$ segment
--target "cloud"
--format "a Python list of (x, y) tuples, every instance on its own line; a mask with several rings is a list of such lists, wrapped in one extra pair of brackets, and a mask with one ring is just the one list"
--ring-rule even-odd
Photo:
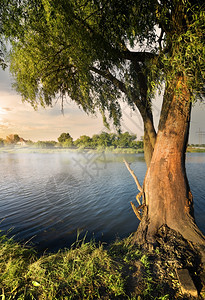
[(2, 108), (3, 110), (8, 111), (8, 112), (13, 110), (13, 108), (3, 107)]
[[(103, 124), (101, 115), (97, 114), (96, 116), (90, 115), (89, 116), (72, 101), (66, 101), (64, 107), (64, 115), (62, 114), (60, 101), (54, 102), (53, 106), (45, 108), (40, 107), (35, 111), (29, 103), (22, 103), (21, 98), (11, 87), (11, 78), (7, 69), (5, 72), (0, 71), (0, 106), (1, 110), (0, 119), (0, 137), (4, 138), (11, 133), (16, 133), (25, 139), (38, 140), (56, 140), (62, 132), (69, 132), (74, 139), (75, 139), (84, 134), (92, 136), (92, 135), (100, 132), (105, 129)], [(128, 130), (133, 133), (137, 134), (138, 138), (143, 134), (143, 123), (137, 111), (133, 112), (124, 103), (122, 107), (125, 113), (123, 116), (122, 129), (124, 131)], [(190, 142), (197, 143), (198, 139), (196, 132), (200, 129), (204, 132), (204, 118), (205, 106), (197, 104), (193, 110), (191, 121), (190, 136)], [(156, 127), (157, 127), (160, 113), (161, 103), (160, 97), (158, 96), (156, 101), (154, 101), (154, 118)]]
[(74, 139), (78, 138), (81, 134), (89, 134), (91, 135), (103, 128), (102, 119), (93, 118), (89, 117), (76, 106), (71, 103), (65, 105), (64, 116), (61, 112), (61, 107), (58, 102), (54, 107), (49, 107), (45, 109), (41, 107), (35, 112), (29, 103), (22, 103), (21, 98), (17, 95), (4, 91), (0, 91), (0, 106), (4, 111), (5, 113), (1, 115), (0, 137), (5, 138), (8, 134), (17, 133), (22, 137), (26, 139), (37, 140), (56, 140), (62, 132), (68, 132), (72, 135)]

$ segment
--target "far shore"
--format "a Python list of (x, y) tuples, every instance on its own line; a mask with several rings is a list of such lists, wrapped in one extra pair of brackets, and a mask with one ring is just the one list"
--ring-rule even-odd
[[(14, 145), (16, 146), (8, 146), (0, 147), (0, 153), (54, 153), (75, 152), (82, 152), (97, 153), (106, 152), (104, 153), (123, 154), (133, 154), (144, 153), (143, 149), (125, 148), (116, 148), (112, 147), (100, 148), (83, 148), (71, 147), (65, 148), (61, 147), (45, 148), (40, 148), (29, 146), (20, 146)], [(187, 152), (190, 153), (205, 153), (205, 147), (200, 147), (188, 146), (187, 148)]]
[(0, 148), (0, 153), (55, 153), (74, 152), (82, 152), (99, 153), (103, 152), (110, 153), (116, 153), (114, 154), (122, 153), (133, 154), (140, 153), (144, 153), (143, 149), (125, 148), (115, 148), (111, 147), (101, 148), (94, 149), (96, 148), (80, 148), (74, 147), (64, 148), (60, 147), (46, 148), (40, 148), (28, 146), (6, 146)]

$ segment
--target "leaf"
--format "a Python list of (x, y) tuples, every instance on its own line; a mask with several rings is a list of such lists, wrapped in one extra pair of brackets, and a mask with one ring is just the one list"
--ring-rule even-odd
[(38, 287), (42, 285), (36, 281), (32, 281), (32, 284), (36, 287)]

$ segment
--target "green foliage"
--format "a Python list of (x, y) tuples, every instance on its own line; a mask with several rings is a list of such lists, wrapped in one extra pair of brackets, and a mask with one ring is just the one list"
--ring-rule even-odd
[[(102, 113), (104, 121), (107, 125), (107, 119), (113, 119), (115, 126), (119, 125), (121, 114), (120, 100), (123, 96), (133, 108), (132, 91), (135, 84), (135, 95), (138, 88), (135, 72), (131, 71), (132, 67), (124, 57), (124, 52), (128, 51), (125, 45), (129, 44), (132, 48), (136, 42), (144, 42), (151, 43), (154, 38), (154, 8), (150, 0), (145, 2), (131, 0), (127, 2), (114, 0), (106, 1), (103, 5), (98, 1), (84, 1), (80, 3), (74, 0), (68, 2), (62, 1), (34, 1), (28, 0), (15, 5), (15, 1), (5, 9), (4, 30), (5, 35), (9, 37), (12, 43), (12, 50), (10, 55), (11, 65), (11, 70), (16, 80), (15, 87), (25, 100), (29, 102), (36, 108), (38, 104), (45, 105), (51, 105), (53, 99), (60, 96), (62, 100), (67, 96), (72, 99), (88, 113), (94, 113), (97, 109)], [(118, 80), (124, 78), (123, 89), (119, 88)], [(113, 76), (108, 76), (110, 71)], [(147, 10), (152, 13), (146, 14)], [(17, 16), (13, 17), (15, 11)], [(134, 18), (138, 14), (138, 19)]]
[(93, 141), (93, 146), (95, 147), (99, 147), (103, 149), (104, 148), (114, 145), (115, 141), (115, 138), (116, 136), (112, 134), (110, 134), (106, 132), (102, 132), (102, 133), (98, 135), (94, 135), (92, 139)]
[(62, 143), (68, 140), (72, 139), (72, 138), (69, 133), (63, 133), (59, 136), (58, 141), (60, 143)]
[(26, 145), (30, 146), (34, 146), (35, 143), (31, 140), (27, 140), (26, 143)]
[(89, 136), (84, 135), (79, 138), (75, 141), (74, 140), (74, 145), (80, 148), (91, 148), (100, 150), (107, 149), (109, 150), (117, 148), (127, 148), (138, 149), (142, 147), (143, 146), (143, 142), (136, 142), (136, 135), (129, 134), (128, 132), (123, 133), (119, 134), (103, 132), (100, 134), (94, 134), (91, 139)]
[(0, 139), (0, 147), (3, 147), (4, 145), (4, 141), (1, 137)]
[[(1, 299), (37, 299), (41, 300), (74, 299), (154, 299), (169, 299), (169, 293), (164, 294), (161, 284), (163, 283), (164, 278), (156, 282), (151, 264), (153, 263), (152, 259), (139, 248), (133, 241), (133, 234), (123, 240), (117, 240), (105, 249), (102, 244), (97, 244), (93, 241), (86, 243), (84, 240), (78, 241), (69, 249), (61, 250), (54, 254), (45, 254), (41, 256), (34, 250), (18, 243), (2, 234), (0, 237), (0, 289)], [(132, 294), (133, 290), (129, 288), (131, 279), (140, 280), (140, 284), (137, 288), (137, 294)], [(139, 277), (130, 277), (136, 274), (136, 265), (143, 266), (141, 272), (136, 275)]]
[(81, 135), (83, 136), (79, 136), (81, 137), (77, 139), (74, 143), (74, 145), (80, 148), (91, 148), (92, 146), (92, 139), (90, 137), (86, 135)]
[(45, 149), (43, 148), (51, 149), (49, 148), (53, 148), (55, 147), (57, 143), (54, 141), (39, 141), (34, 144), (36, 146), (34, 147)]
[(73, 139), (70, 135), (69, 133), (63, 133), (59, 136), (58, 141), (63, 148), (67, 148), (73, 146)]
[[(27, 146), (31, 146), (42, 149), (52, 149), (56, 147), (68, 148), (75, 147), (82, 149), (86, 148), (89, 149), (97, 149), (100, 151), (105, 151), (103, 150), (119, 153), (123, 152), (124, 153), (136, 153), (139, 149), (143, 149), (143, 141), (136, 141), (136, 135), (132, 135), (127, 132), (119, 134), (103, 132), (97, 135), (97, 134), (90, 137), (86, 135), (83, 135), (79, 138), (74, 141), (73, 140), (69, 133), (63, 133), (59, 136), (58, 140), (59, 144), (55, 141), (41, 141), (33, 142), (30, 140), (25, 141)], [(22, 139), (16, 134), (15, 135), (11, 134), (11, 135), (7, 136), (6, 140), (0, 139), (0, 147), (3, 147), (5, 145), (14, 145)]]
[(133, 148), (131, 147), (135, 148), (136, 148), (137, 144), (135, 141), (136, 139), (136, 135), (131, 135), (127, 132), (119, 134), (115, 142), (115, 145), (120, 148), (130, 148), (128, 147)]
[[(9, 39), (12, 46), (9, 57), (10, 61), (11, 71), (15, 79), (15, 87), (25, 101), (30, 102), (33, 107), (51, 105), (54, 99), (60, 98), (63, 102), (67, 96), (74, 101), (88, 114), (94, 114), (99, 110), (107, 127), (108, 121), (112, 120), (115, 126), (119, 127), (122, 114), (121, 103), (126, 102), (132, 110), (138, 108), (144, 121), (148, 119), (152, 122), (152, 102), (156, 89), (164, 82), (169, 94), (181, 95), (184, 84), (190, 101), (204, 98), (205, 45), (204, 31), (205, 23), (204, 0), (184, 0), (168, 1), (134, 0), (124, 1), (120, 0), (96, 1), (89, 0), (85, 1), (43, 0), (8, 1), (4, 0), (0, 11), (1, 21), (1, 40), (4, 36)], [(93, 147), (108, 147), (115, 143), (104, 136), (93, 138)], [(116, 147), (126, 147), (127, 142), (121, 139)], [(138, 146), (133, 142), (133, 147)]]
[[(127, 282), (129, 285), (132, 280), (136, 280), (138, 283), (136, 290), (138, 291), (137, 296), (136, 294), (131, 297), (132, 298), (128, 297), (128, 299), (145, 299), (149, 300), (151, 299), (155, 300), (164, 299), (171, 299), (169, 293), (164, 294), (162, 287), (162, 282), (161, 283), (157, 280), (156, 280), (152, 264), (154, 264), (154, 258), (148, 253), (150, 252), (145, 252), (140, 249), (139, 245), (133, 242), (133, 233), (129, 237), (122, 240), (118, 240), (111, 244), (109, 248), (109, 254), (118, 261), (119, 261), (122, 266), (122, 270), (128, 270)], [(141, 272), (139, 272), (136, 266), (141, 266)], [(130, 274), (133, 274), (134, 276), (130, 278), (129, 277)], [(162, 281), (165, 279), (162, 277)], [(168, 286), (165, 287), (168, 288)]]
[[(10, 239), (5, 236), (1, 236), (0, 239), (0, 280), (1, 284), (0, 289), (2, 298), (7, 296), (11, 299), (15, 299), (18, 294), (18, 289), (25, 285), (26, 279), (24, 276), (29, 263), (31, 263), (34, 261), (35, 253), (34, 251), (24, 247)], [(20, 293), (23, 294), (23, 291)]]
[(69, 139), (68, 139), (61, 143), (61, 146), (64, 148), (68, 148), (73, 146), (73, 139), (71, 138)]
[(137, 148), (142, 149), (143, 149), (144, 145), (143, 141), (137, 141), (136, 144)]
[[(175, 78), (180, 76), (185, 79), (186, 84), (192, 97), (192, 100), (196, 100), (204, 95), (205, 71), (205, 67), (204, 63), (205, 59), (205, 38), (204, 34), (205, 30), (205, 11), (198, 6), (188, 8), (188, 15), (191, 11), (192, 15), (192, 20), (187, 22), (187, 26), (186, 30), (181, 30), (181, 32), (175, 31), (169, 38), (169, 43), (171, 44), (172, 50), (169, 55), (163, 55), (162, 60), (168, 84), (174, 81)], [(180, 86), (177, 92), (180, 93)]]

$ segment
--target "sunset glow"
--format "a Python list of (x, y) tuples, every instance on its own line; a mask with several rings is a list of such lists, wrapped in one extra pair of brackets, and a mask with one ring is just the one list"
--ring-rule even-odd
[[(102, 117), (98, 114), (95, 118), (87, 115), (77, 107), (77, 105), (71, 102), (66, 103), (64, 109), (64, 116), (61, 112), (61, 107), (60, 103), (57, 103), (52, 107), (44, 109), (40, 107), (36, 112), (28, 103), (22, 103), (21, 98), (11, 87), (11, 81), (8, 70), (4, 71), (0, 69), (0, 138), (5, 138), (10, 134), (17, 133), (21, 137), (35, 141), (42, 140), (57, 140), (61, 133), (68, 131), (75, 140), (82, 135), (87, 135), (91, 136), (102, 132), (105, 128), (102, 121)], [(130, 133), (137, 134), (138, 140), (143, 134), (143, 124), (137, 111), (131, 113), (131, 110), (125, 105), (123, 109), (122, 132), (129, 131)], [(190, 143), (198, 143), (198, 137), (196, 133), (199, 129), (204, 130), (204, 113), (205, 109), (203, 105), (194, 105), (192, 115), (190, 133)], [(154, 117), (156, 121), (159, 117), (160, 99), (154, 103)]]
[(6, 111), (2, 108), (0, 106), (0, 112), (1, 116), (2, 114), (6, 114)]
[(6, 111), (2, 108), (0, 106), (0, 122), (3, 120), (2, 115), (5, 115), (6, 113)]

